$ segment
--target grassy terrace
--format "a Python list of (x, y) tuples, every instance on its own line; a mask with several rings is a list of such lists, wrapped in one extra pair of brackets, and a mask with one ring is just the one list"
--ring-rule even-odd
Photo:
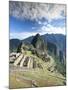
[(25, 70), (20, 71), (20, 69), (16, 69), (16, 71), (14, 71), (10, 69), (10, 78), (9, 76), (10, 80), (10, 83), (9, 81), (10, 85), (10, 88), (23, 88), (30, 87), (28, 88), (33, 87), (42, 87), (53, 86), (57, 86), (62, 85), (60, 86), (64, 85), (65, 81), (65, 79), (60, 73), (56, 72), (51, 72), (47, 70), (48, 67), (52, 65), (52, 67), (54, 63), (55, 64), (53, 59), (51, 57), (51, 61), (50, 62), (46, 62), (46, 63), (42, 60), (36, 56), (31, 53), (31, 51), (27, 51), (24, 53), (28, 56), (31, 56), (36, 58), (36, 63), (40, 63), (43, 68), (42, 69), (38, 68), (33, 69)]
[(10, 88), (20, 88), (25, 87), (23, 88), (29, 87), (33, 87), (33, 83), (34, 84), (38, 87), (47, 86), (53, 86), (60, 85), (64, 85), (64, 81), (66, 80), (62, 77), (60, 79), (60, 75), (59, 78), (54, 74), (55, 75), (48, 73), (50, 72), (46, 71), (44, 72), (43, 70), (36, 68), (35, 70), (21, 71), (23, 72), (18, 71), (11, 73), (10, 74)]

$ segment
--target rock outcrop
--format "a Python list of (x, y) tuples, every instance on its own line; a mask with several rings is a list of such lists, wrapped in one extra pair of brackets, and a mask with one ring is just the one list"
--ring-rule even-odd
[(46, 45), (44, 41), (40, 35), (41, 34), (36, 34), (36, 37), (35, 35), (31, 43), (34, 47), (36, 50), (38, 54), (42, 55), (46, 53)]

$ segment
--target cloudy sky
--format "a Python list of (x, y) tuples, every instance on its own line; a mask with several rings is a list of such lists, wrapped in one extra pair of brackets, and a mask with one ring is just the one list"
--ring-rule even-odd
[(15, 38), (22, 39), (26, 38), (30, 36), (32, 36), (38, 33), (40, 33), (42, 35), (47, 33), (52, 34), (50, 33), (59, 34), (64, 34), (65, 36), (66, 29), (65, 31), (66, 22), (65, 24), (66, 20), (66, 5), (54, 4), (39, 3), (27, 2), (22, 2), (10, 1), (9, 6), (9, 16), (10, 32), (10, 38)]

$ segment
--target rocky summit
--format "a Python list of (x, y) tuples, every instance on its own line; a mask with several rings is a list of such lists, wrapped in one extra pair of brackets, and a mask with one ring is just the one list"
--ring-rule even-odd
[(33, 45), (37, 52), (38, 53), (41, 55), (45, 54), (46, 52), (46, 44), (40, 35), (41, 34), (36, 34), (32, 40), (31, 44)]

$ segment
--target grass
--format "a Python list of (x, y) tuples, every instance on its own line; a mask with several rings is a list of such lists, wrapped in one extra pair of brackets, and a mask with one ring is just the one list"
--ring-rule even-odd
[(11, 74), (10, 75), (10, 88), (21, 88), (32, 87), (32, 81), (36, 81), (35, 82), (38, 87), (43, 87), (52, 86), (61, 85), (65, 85), (62, 83), (66, 80), (59, 78), (57, 78), (54, 74), (55, 77), (52, 76), (48, 71), (44, 72), (43, 70), (37, 68), (34, 70), (30, 70), (21, 72), (19, 71), (14, 72)]
[(61, 74), (57, 72), (52, 72), (52, 73), (46, 69), (49, 67), (55, 65), (55, 63), (52, 57), (50, 59), (52, 60), (50, 62), (46, 62), (42, 60), (38, 57), (32, 54), (31, 51), (27, 51), (24, 53), (28, 56), (31, 56), (35, 58), (36, 63), (40, 63), (40, 65), (44, 68), (40, 69), (41, 68), (30, 69), (26, 71), (22, 71), (16, 70), (17, 71), (10, 70), (14, 72), (10, 72), (10, 83), (9, 81), (10, 85), (10, 88), (23, 88), (30, 87), (34, 87), (33, 84), (36, 84), (37, 87), (42, 87), (53, 86), (57, 86), (62, 85), (60, 86), (64, 85), (65, 80), (66, 81), (62, 74)]
[(22, 79), (18, 78), (18, 74), (19, 76), (18, 72), (16, 73), (15, 73), (12, 75), (10, 75), (10, 80), (9, 84), (10, 86), (8, 87), (12, 89), (13, 87), (13, 89), (18, 88), (20, 88), (25, 87), (23, 88), (27, 87), (31, 87), (31, 80)]
[(25, 51), (26, 53), (26, 55), (31, 56), (32, 54), (32, 52), (30, 51)]

